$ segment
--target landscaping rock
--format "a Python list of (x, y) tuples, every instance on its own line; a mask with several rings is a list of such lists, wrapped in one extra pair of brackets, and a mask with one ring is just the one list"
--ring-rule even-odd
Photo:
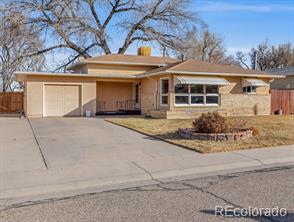
[(186, 128), (179, 128), (178, 131), (178, 133), (182, 138), (187, 139), (197, 140), (204, 141), (231, 141), (246, 140), (252, 137), (253, 135), (252, 130), (248, 129), (243, 130), (239, 132), (233, 133), (226, 133), (214, 134), (198, 133), (193, 130), (194, 129)]

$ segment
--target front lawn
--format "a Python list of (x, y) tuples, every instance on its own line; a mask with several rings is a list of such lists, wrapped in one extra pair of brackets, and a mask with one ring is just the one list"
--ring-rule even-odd
[(192, 120), (176, 120), (156, 119), (134, 118), (109, 118), (107, 121), (123, 126), (166, 141), (203, 153), (226, 151), (263, 147), (269, 147), (273, 146), (294, 144), (294, 116), (255, 116), (253, 117), (246, 117), (248, 127), (253, 126), (257, 127), (260, 131), (260, 136), (252, 138), (246, 141), (219, 142), (199, 141), (182, 139), (176, 132), (178, 128), (186, 128), (191, 127)]

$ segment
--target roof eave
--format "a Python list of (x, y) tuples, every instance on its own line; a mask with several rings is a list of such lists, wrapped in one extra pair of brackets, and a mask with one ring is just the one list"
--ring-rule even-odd
[(165, 70), (167, 71), (163, 71), (149, 74), (142, 74), (141, 77), (154, 76), (164, 74), (179, 74), (196, 75), (209, 75), (226, 76), (232, 76), (249, 77), (256, 77), (273, 78), (285, 78), (285, 76), (276, 75), (266, 74), (250, 74), (230, 73), (223, 73), (205, 72), (197, 72), (179, 71), (175, 71)]
[(67, 67), (66, 70), (72, 70), (76, 67), (83, 65), (87, 64), (86, 63), (79, 61), (81, 62), (77, 62)]
[(126, 65), (143, 66), (153, 66), (158, 67), (167, 66), (167, 64), (155, 63), (144, 63), (126, 62), (120, 62), (102, 61), (81, 61), (76, 63), (75, 63), (71, 65), (67, 68), (67, 70), (71, 70), (75, 68), (76, 67), (83, 65), (90, 64), (98, 64), (115, 65)]
[(26, 76), (30, 75), (33, 76), (42, 76), (61, 77), (71, 77), (76, 78), (74, 77), (93, 78), (113, 78), (132, 79), (137, 79), (137, 76), (131, 75), (126, 75), (108, 74), (89, 74), (71, 73), (57, 73), (39, 72), (22, 72), (18, 71), (13, 73), (16, 75), (17, 81), (24, 81)]

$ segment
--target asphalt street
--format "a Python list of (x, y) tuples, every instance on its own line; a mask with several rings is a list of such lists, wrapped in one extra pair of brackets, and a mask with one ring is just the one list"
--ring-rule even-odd
[[(10, 206), (0, 211), (0, 221), (15, 222), (34, 222), (38, 221), (42, 222), (47, 221), (58, 222), (109, 221), (196, 221), (204, 222), (209, 221), (294, 221), (294, 166), (286, 166), (267, 169), (209, 177), (166, 183), (160, 183), (156, 185), (138, 187), (92, 194), (88, 194), (67, 198), (46, 200), (35, 202), (29, 202)], [(218, 210), (226, 206), (230, 206), (234, 209), (271, 208), (277, 207), (287, 209), (287, 216), (274, 217), (264, 216), (242, 216), (234, 215), (231, 211), (227, 217), (219, 215), (215, 216), (216, 213), (221, 214)], [(216, 211), (216, 206), (220, 207)]]

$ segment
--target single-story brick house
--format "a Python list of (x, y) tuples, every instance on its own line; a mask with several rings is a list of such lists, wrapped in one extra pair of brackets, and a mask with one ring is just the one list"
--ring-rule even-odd
[(236, 66), (214, 64), (190, 59), (181, 61), (172, 58), (151, 56), (143, 48), (138, 55), (130, 55), (110, 54), (81, 60), (69, 67), (70, 73), (15, 72), (17, 81), (24, 83), (24, 110), (26, 115), (42, 117), (49, 116), (83, 116), (91, 110), (91, 115), (113, 112), (139, 111), (143, 114), (158, 118), (191, 118), (208, 111), (218, 111), (226, 115), (270, 115), (270, 103), (269, 82), (281, 76), (241, 68)]

